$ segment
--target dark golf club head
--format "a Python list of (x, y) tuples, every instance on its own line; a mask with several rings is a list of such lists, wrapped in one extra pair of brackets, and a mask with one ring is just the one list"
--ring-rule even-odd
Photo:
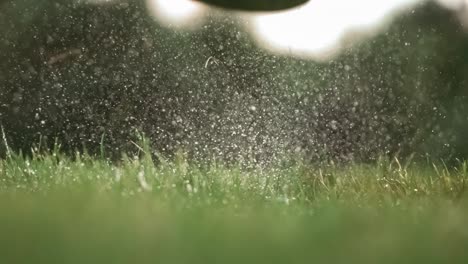
[(215, 6), (223, 8), (238, 10), (243, 11), (278, 11), (296, 7), (305, 3), (310, 0), (194, 0)]

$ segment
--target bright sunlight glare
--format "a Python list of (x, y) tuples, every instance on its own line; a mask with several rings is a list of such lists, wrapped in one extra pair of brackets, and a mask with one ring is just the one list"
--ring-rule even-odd
[(295, 55), (319, 58), (325, 58), (335, 53), (340, 47), (340, 42), (351, 30), (360, 32), (371, 30), (385, 22), (389, 15), (397, 11), (415, 4), (421, 0), (355, 0), (351, 1), (345, 0), (314, 0), (302, 6), (288, 11), (265, 14), (256, 14), (251, 16), (252, 21), (250, 24), (257, 41), (263, 46), (273, 51)]
[(200, 21), (203, 16), (204, 11), (206, 7), (204, 5), (191, 0), (147, 0), (147, 5), (149, 10), (154, 16), (157, 20), (167, 26), (178, 26), (189, 27), (196, 26)]
[[(374, 31), (384, 24), (397, 12), (408, 8), (424, 0), (324, 0), (311, 0), (306, 4), (296, 8), (284, 11), (265, 13), (237, 13), (248, 20), (248, 27), (260, 45), (274, 52), (317, 59), (325, 59), (337, 53), (343, 45), (343, 40), (353, 36), (351, 32), (367, 33)], [(208, 6), (192, 0), (147, 0), (148, 8), (158, 21), (167, 26), (190, 28), (199, 25)], [(465, 0), (438, 0), (442, 1), (467, 1)]]

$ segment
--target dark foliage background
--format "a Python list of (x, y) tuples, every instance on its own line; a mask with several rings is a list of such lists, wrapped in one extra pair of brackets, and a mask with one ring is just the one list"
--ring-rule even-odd
[[(56, 138), (67, 152), (86, 149), (92, 153), (98, 153), (102, 142), (107, 154), (117, 157), (122, 153), (134, 152), (137, 131), (146, 135), (155, 151), (169, 155), (182, 148), (196, 158), (267, 163), (289, 154), (300, 154), (309, 160), (371, 160), (380, 155), (392, 155), (442, 158), (448, 160), (468, 157), (468, 36), (454, 15), (432, 3), (428, 3), (400, 17), (376, 37), (363, 39), (359, 44), (348, 47), (339, 57), (325, 63), (272, 55), (256, 47), (250, 37), (229, 13), (212, 13), (204, 27), (196, 31), (177, 31), (161, 27), (150, 17), (142, 1), (131, 1), (108, 5), (86, 5), (64, 0), (59, 1), (18, 0), (2, 3), (0, 13), (0, 121), (10, 147), (27, 153), (34, 144), (51, 147)], [(6, 151), (1, 143), (0, 152)]]

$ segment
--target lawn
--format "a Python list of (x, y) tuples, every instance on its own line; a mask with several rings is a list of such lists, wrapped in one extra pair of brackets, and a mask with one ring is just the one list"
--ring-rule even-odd
[(172, 160), (154, 162), (148, 154), (113, 162), (100, 158), (78, 155), (72, 159), (56, 151), (48, 154), (36, 154), (28, 158), (10, 153), (0, 164), (0, 263), (468, 263), (468, 200), (465, 191), (468, 174), (468, 163), (464, 162), (449, 167), (442, 163), (412, 162), (405, 163), (396, 159), (382, 159), (370, 164), (305, 164), (300, 162), (278, 163), (277, 167), (264, 168), (218, 165), (205, 165), (187, 161), (183, 154)]

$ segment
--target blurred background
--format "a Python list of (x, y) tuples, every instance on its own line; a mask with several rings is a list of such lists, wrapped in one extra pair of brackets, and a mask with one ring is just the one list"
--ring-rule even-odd
[[(115, 158), (124, 153), (136, 153), (137, 134), (145, 134), (156, 153), (169, 156), (180, 149), (197, 160), (218, 160), (266, 165), (289, 156), (299, 156), (308, 161), (373, 161), (381, 155), (452, 160), (468, 158), (468, 26), (468, 2), (464, 0), (443, 0), (435, 1), (413, 0), (376, 1), (368, 0), (311, 0), (307, 4), (285, 11), (256, 13), (227, 10), (188, 0), (1, 0), (0, 5), (0, 119), (4, 140), (13, 149), (28, 154), (33, 146), (51, 147), (57, 139), (65, 152), (84, 151), (105, 154)], [(5, 144), (0, 144), (0, 153), (5, 153)]]

